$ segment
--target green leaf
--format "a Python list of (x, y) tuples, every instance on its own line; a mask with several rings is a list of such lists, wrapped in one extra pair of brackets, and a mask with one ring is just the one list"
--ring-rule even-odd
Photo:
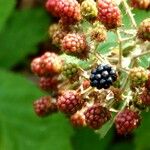
[(114, 123), (114, 115), (111, 120), (110, 120), (105, 124), (101, 127), (103, 128), (100, 128), (97, 132), (100, 136), (100, 138), (104, 138), (109, 131), (112, 127)]
[[(131, 12), (134, 14), (134, 18), (137, 24), (139, 25), (142, 21), (150, 16), (150, 12), (143, 10), (135, 9)], [(122, 14), (124, 14), (123, 17), (123, 25), (124, 23), (125, 27), (129, 27), (130, 29), (131, 25), (131, 22), (129, 17), (125, 11), (123, 10), (122, 9)]]
[(5, 24), (11, 13), (12, 13), (16, 3), (16, 0), (0, 0), (0, 32), (1, 30)]
[(65, 60), (66, 63), (73, 63), (78, 64), (81, 68), (85, 69), (89, 67), (89, 63), (86, 61), (80, 59), (74, 56), (68, 55), (64, 53), (65, 54), (60, 55), (60, 57), (64, 60)]
[(102, 150), (106, 150), (106, 149), (108, 146), (112, 137), (112, 134), (110, 134), (106, 137), (104, 138), (106, 139), (100, 139), (98, 134), (96, 134), (92, 129), (84, 128), (80, 128), (82, 129), (78, 129), (74, 130), (76, 131), (72, 139), (73, 146), (74, 150), (98, 150), (98, 149)]
[(36, 9), (17, 11), (14, 13), (7, 23), (7, 24), (0, 34), (0, 42), (1, 40), (0, 49), (1, 50), (0, 57), (0, 67), (4, 67), (8, 68), (12, 67), (17, 63), (25, 58), (27, 55), (32, 53), (36, 51), (39, 42), (45, 39), (46, 36), (49, 23), (48, 24), (49, 19), (46, 13), (43, 9), (39, 8), (36, 8)]
[(136, 131), (135, 140), (136, 150), (149, 150), (150, 148), (149, 140), (150, 138), (150, 127), (149, 129), (150, 122), (149, 115), (150, 117), (150, 112), (146, 113), (143, 115), (143, 118), (140, 126)]
[(150, 60), (149, 57), (150, 59), (150, 54), (146, 55), (148, 56), (144, 56), (139, 59), (139, 65), (145, 68), (148, 68), (150, 64)]
[(59, 114), (53, 115), (48, 118), (40, 119), (34, 114), (32, 106), (33, 100), (34, 100), (45, 94), (40, 91), (36, 86), (22, 76), (18, 75), (8, 72), (0, 71), (0, 123), (0, 149), (3, 150), (44, 150), (48, 149), (53, 150), (68, 150), (72, 149), (70, 139), (73, 133), (73, 131), (69, 123), (64, 116)]
[(110, 50), (110, 48), (115, 47), (117, 44), (116, 40), (116, 36), (114, 32), (108, 32), (107, 35), (107, 40), (104, 42), (99, 44), (97, 50), (102, 54), (108, 53)]

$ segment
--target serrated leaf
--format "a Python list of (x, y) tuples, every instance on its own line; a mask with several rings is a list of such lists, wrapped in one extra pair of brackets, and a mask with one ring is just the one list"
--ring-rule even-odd
[(115, 47), (117, 44), (116, 40), (116, 36), (115, 33), (111, 32), (108, 32), (107, 35), (107, 40), (104, 42), (99, 44), (97, 50), (99, 52), (102, 54), (108, 53), (110, 50), (110, 48)]
[(11, 17), (7, 23), (7, 24), (0, 34), (0, 60), (0, 66), (3, 67), (10, 68), (23, 59), (29, 54), (33, 53), (37, 50), (37, 46), (39, 42), (45, 39), (48, 27), (49, 18), (44, 10), (40, 8), (35, 8), (37, 9), (31, 9), (19, 11), (19, 10), (14, 13)]
[(8, 72), (0, 71), (0, 123), (1, 121), (0, 128), (1, 133), (0, 136), (0, 149), (3, 150), (40, 150), (44, 150), (48, 149), (53, 150), (72, 150), (71, 145), (70, 138), (73, 133), (73, 131), (69, 123), (64, 116), (59, 114), (53, 115), (48, 118), (40, 119), (34, 114), (32, 106), (33, 100), (34, 100), (45, 94), (40, 91), (32, 82), (27, 80), (22, 76), (18, 75)]
[(16, 3), (16, 0), (0, 0), (0, 32), (1, 30), (5, 24), (11, 13), (12, 13)]

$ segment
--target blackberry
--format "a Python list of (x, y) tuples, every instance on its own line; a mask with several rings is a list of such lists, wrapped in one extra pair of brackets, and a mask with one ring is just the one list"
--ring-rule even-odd
[(42, 56), (34, 59), (31, 63), (31, 68), (32, 72), (38, 75), (38, 76), (42, 76), (55, 75), (60, 73), (63, 61), (60, 58), (57, 54), (50, 52), (45, 52)]
[(57, 106), (55, 102), (52, 102), (51, 97), (49, 96), (44, 96), (46, 97), (42, 97), (34, 102), (33, 105), (35, 113), (40, 117), (44, 117), (49, 115), (55, 112), (57, 112)]
[(140, 118), (139, 114), (135, 111), (131, 110), (127, 108), (126, 109), (119, 113), (118, 114), (116, 117), (115, 121), (116, 129), (117, 129), (117, 133), (121, 135), (126, 135), (130, 133), (136, 128), (139, 126), (140, 122)]
[(140, 96), (140, 98), (142, 102), (142, 104), (144, 104), (146, 106), (150, 106), (150, 91), (148, 89), (144, 89), (144, 90)]
[(150, 73), (148, 76), (148, 79), (145, 83), (145, 88), (149, 90), (150, 92)]
[(85, 120), (88, 127), (89, 125), (89, 127), (94, 129), (98, 129), (111, 118), (111, 114), (107, 108), (103, 107), (98, 103), (95, 104), (90, 107), (84, 112), (85, 118)]
[(117, 74), (115, 70), (111, 68), (113, 67), (110, 66), (105, 64), (101, 64), (97, 66), (97, 68), (91, 71), (90, 81), (91, 81), (90, 83), (92, 87), (96, 87), (98, 89), (103, 89), (101, 88), (108, 89), (117, 79)]
[(66, 21), (64, 22), (68, 22), (69, 20), (69, 23), (71, 18), (71, 22), (77, 22), (81, 20), (80, 8), (80, 4), (75, 0), (48, 0), (46, 3), (46, 9), (55, 16), (62, 18), (64, 20)]
[(67, 78), (71, 78), (79, 74), (78, 73), (79, 70), (77, 65), (72, 63), (67, 63), (69, 64), (65, 64), (63, 68), (62, 74)]
[(87, 45), (85, 36), (81, 34), (75, 33), (70, 33), (68, 34), (63, 38), (62, 43), (62, 50), (67, 53), (74, 54), (78, 54), (85, 53), (85, 52), (87, 49)]
[(118, 27), (121, 26), (121, 12), (118, 6), (111, 0), (99, 0), (97, 1), (98, 13), (98, 20), (104, 24), (107, 29), (113, 29)]
[(72, 115), (82, 108), (83, 104), (84, 104), (82, 98), (80, 94), (73, 90), (67, 90), (69, 91), (64, 91), (64, 93), (62, 93), (62, 95), (58, 97), (57, 102), (58, 109), (62, 112), (68, 115)]

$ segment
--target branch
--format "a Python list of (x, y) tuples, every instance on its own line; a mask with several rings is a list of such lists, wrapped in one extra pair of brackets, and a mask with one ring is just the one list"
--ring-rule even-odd
[(123, 68), (122, 67), (122, 40), (119, 30), (117, 29), (116, 33), (118, 38), (119, 48), (119, 67)]
[(137, 29), (137, 25), (135, 21), (135, 20), (130, 8), (127, 3), (126, 0), (122, 0), (123, 6), (124, 6), (127, 13), (131, 21), (131, 23), (132, 23), (134, 28)]

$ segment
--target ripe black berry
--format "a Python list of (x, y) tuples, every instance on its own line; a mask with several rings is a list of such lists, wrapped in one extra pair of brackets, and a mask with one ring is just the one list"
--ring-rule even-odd
[(117, 74), (115, 70), (111, 68), (113, 67), (110, 67), (112, 66), (106, 65), (101, 64), (97, 66), (97, 68), (92, 70), (90, 78), (91, 83), (90, 83), (92, 87), (97, 87), (99, 89), (103, 89), (101, 88), (108, 89), (117, 79)]

